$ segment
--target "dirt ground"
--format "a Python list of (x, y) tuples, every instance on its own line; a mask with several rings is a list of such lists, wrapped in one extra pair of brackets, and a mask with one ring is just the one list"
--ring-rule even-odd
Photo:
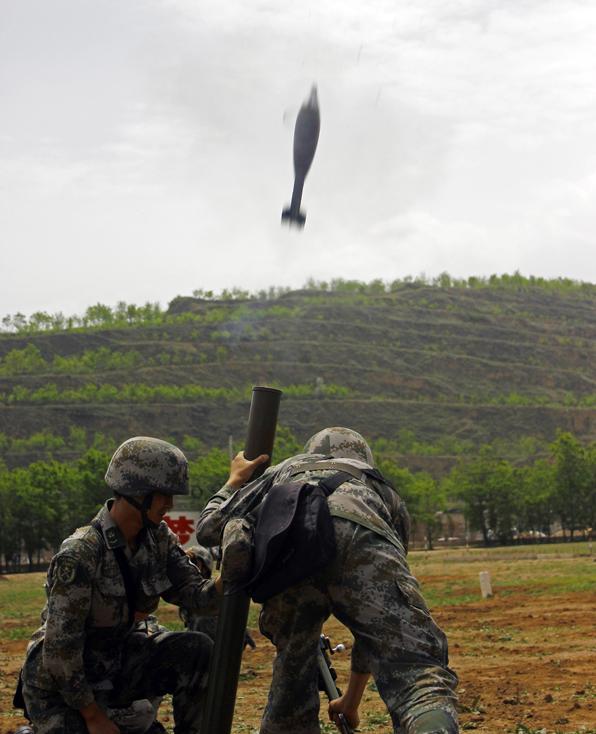
[[(596, 620), (593, 594), (575, 594), (567, 598), (557, 597), (556, 608), (548, 597), (539, 598), (516, 595), (514, 605), (510, 597), (434, 610), (434, 616), (449, 636), (451, 664), (460, 678), (461, 729), (492, 734), (498, 732), (516, 732), (523, 725), (530, 731), (541, 730), (563, 732), (596, 731), (596, 686), (595, 663)], [(240, 732), (256, 728), (268, 685), (272, 647), (259, 636), (257, 650), (245, 654), (239, 690), (237, 723), (255, 726), (234, 730)], [(369, 686), (361, 706), (361, 731), (391, 733), (391, 725), (377, 693)], [(345, 642), (348, 648), (352, 635), (340, 624), (332, 619), (324, 629), (334, 642)], [(338, 674), (338, 682), (347, 681), (349, 666), (349, 652), (333, 657)]]
[[(596, 619), (593, 589), (565, 594), (529, 595), (514, 587), (509, 592), (502, 590), (491, 599), (433, 608), (433, 615), (449, 636), (451, 664), (460, 677), (461, 729), (487, 733), (538, 734), (596, 732)], [(245, 652), (239, 686), (233, 733), (256, 731), (269, 684), (273, 647), (255, 631), (257, 650)], [(12, 692), (27, 640), (10, 640), (4, 628), (0, 641), (0, 734), (10, 734), (24, 721), (10, 712)], [(372, 685), (368, 687), (362, 703), (360, 732), (389, 733), (391, 728), (385, 709)], [(330, 620), (324, 629), (334, 643), (344, 642), (348, 650), (333, 657), (340, 685), (347, 680), (351, 635), (336, 620)], [(169, 729), (172, 725), (171, 712), (166, 702), (160, 717)], [(173, 610), (163, 610), (163, 622), (175, 619)], [(450, 576), (445, 574), (440, 580), (449, 582)], [(324, 725), (323, 732), (334, 731)], [(321, 719), (325, 719), (323, 705)]]

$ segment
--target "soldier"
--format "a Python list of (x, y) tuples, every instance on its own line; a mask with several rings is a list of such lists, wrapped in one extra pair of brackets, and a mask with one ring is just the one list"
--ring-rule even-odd
[(358, 724), (358, 705), (371, 673), (390, 713), (395, 731), (407, 734), (457, 734), (456, 693), (457, 677), (448, 667), (447, 638), (433, 620), (406, 561), (410, 520), (402, 499), (374, 467), (374, 460), (369, 447), (361, 435), (347, 428), (328, 428), (312, 436), (305, 446), (304, 452), (268, 469), (262, 477), (240, 489), (243, 468), (249, 464), (240, 453), (232, 462), (229, 482), (210, 499), (198, 523), (197, 537), (206, 544), (219, 537), (229, 519), (243, 517), (245, 523), (274, 483), (295, 480), (315, 482), (343, 471), (351, 476), (328, 499), (337, 544), (337, 556), (327, 567), (266, 601), (260, 614), (260, 629), (276, 646), (272, 683), (259, 734), (320, 734), (316, 657), (322, 625), (331, 613), (350, 629), (354, 637), (350, 682), (345, 695), (329, 704), (329, 717), (337, 723), (340, 712), (353, 728)]
[[(105, 482), (114, 495), (87, 526), (79, 529), (64, 541), (49, 565), (46, 586), (47, 602), (42, 614), (42, 625), (29, 644), (21, 678), (26, 713), (38, 734), (117, 734), (121, 732), (164, 731), (154, 720), (156, 704), (164, 693), (172, 693), (176, 731), (192, 734), (199, 732), (202, 694), (206, 685), (212, 640), (198, 632), (169, 632), (149, 622), (161, 598), (196, 612), (217, 614), (222, 581), (205, 580), (191, 563), (162, 517), (173, 507), (173, 496), (189, 494), (187, 460), (178, 448), (157, 438), (138, 437), (127, 440), (115, 452), (107, 470)], [(118, 723), (118, 713), (133, 703), (140, 716), (129, 728)]]

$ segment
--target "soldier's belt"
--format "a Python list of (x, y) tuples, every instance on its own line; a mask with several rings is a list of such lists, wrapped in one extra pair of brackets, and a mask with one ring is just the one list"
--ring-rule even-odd
[(361, 482), (365, 483), (367, 478), (365, 473), (361, 470), (349, 464), (334, 460), (324, 460), (322, 461), (316, 461), (298, 466), (291, 472), (290, 476), (295, 476), (310, 471), (315, 471), (330, 470), (344, 472)]

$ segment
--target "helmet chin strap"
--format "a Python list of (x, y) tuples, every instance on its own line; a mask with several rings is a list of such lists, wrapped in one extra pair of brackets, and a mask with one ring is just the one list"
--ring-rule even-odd
[(151, 506), (153, 497), (152, 493), (145, 495), (141, 503), (132, 497), (124, 495), (124, 499), (141, 513), (143, 528), (154, 529), (158, 528), (158, 524), (150, 520), (147, 513)]

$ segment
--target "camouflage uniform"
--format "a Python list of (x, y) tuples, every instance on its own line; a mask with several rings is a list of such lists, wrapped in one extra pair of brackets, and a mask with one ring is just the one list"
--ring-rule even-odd
[(244, 516), (256, 508), (274, 482), (294, 480), (314, 481), (333, 475), (338, 470), (349, 469), (355, 476), (333, 492), (328, 501), (333, 520), (338, 551), (333, 563), (314, 576), (266, 601), (260, 616), (260, 629), (275, 645), (277, 650), (270, 693), (260, 728), (261, 734), (319, 734), (319, 696), (317, 688), (317, 650), (322, 625), (331, 613), (353, 633), (352, 671), (372, 674), (391, 715), (395, 731), (410, 734), (453, 734), (458, 731), (455, 692), (457, 677), (448, 667), (447, 639), (431, 617), (406, 560), (409, 520), (405, 506), (395, 491), (385, 484), (358, 473), (373, 464), (367, 444), (357, 450), (312, 440), (304, 448), (326, 452), (301, 454), (267, 470), (261, 478), (237, 491), (226, 486), (210, 499), (198, 524), (197, 535), (202, 542), (210, 542), (230, 518)]
[[(179, 615), (187, 630), (197, 632), (201, 632), (214, 641), (217, 627), (217, 616), (206, 616), (202, 613), (196, 613), (181, 605), (179, 611)], [(198, 571), (205, 579), (211, 578), (213, 557), (208, 549), (202, 546), (193, 546), (185, 552), (193, 564), (197, 567)]]
[[(113, 549), (124, 549), (136, 593), (134, 600), (135, 617), (148, 617), (157, 608), (160, 598), (196, 611), (215, 614), (218, 607), (218, 596), (213, 582), (204, 580), (182, 550), (176, 537), (163, 522), (156, 526), (149, 525), (137, 535), (135, 549), (131, 550), (109, 512), (113, 500), (109, 500), (90, 525), (79, 529), (64, 542), (50, 564), (46, 584), (47, 603), (42, 613), (42, 625), (29, 644), (22, 673), (23, 693), (29, 716), (38, 734), (87, 734), (87, 726), (77, 710), (95, 701), (105, 709), (125, 707), (139, 699), (154, 699), (172, 692), (176, 732), (198, 733), (203, 690), (206, 686), (211, 641), (202, 634), (190, 632), (172, 633), (145, 621), (130, 626), (125, 584)], [(166, 443), (151, 439), (133, 439), (142, 450), (151, 446), (165, 452), (169, 472), (172, 457), (180, 461)], [(184, 493), (161, 477), (159, 485), (163, 493)], [(116, 469), (113, 458), (107, 478), (109, 485)], [(128, 491), (120, 474), (122, 492)], [(151, 471), (158, 472), (160, 467), (154, 463)], [(125, 453), (125, 468), (129, 459)]]
[[(204, 613), (199, 613), (189, 610), (184, 607), (180, 607), (179, 614), (181, 619), (188, 630), (196, 632), (201, 632), (206, 635), (214, 642), (217, 630), (217, 616), (205, 616)], [(185, 551), (192, 562), (204, 578), (211, 578), (212, 570), (213, 557), (209, 549), (202, 546), (193, 546)], [(245, 645), (254, 649), (256, 645), (248, 629), (245, 632)]]

